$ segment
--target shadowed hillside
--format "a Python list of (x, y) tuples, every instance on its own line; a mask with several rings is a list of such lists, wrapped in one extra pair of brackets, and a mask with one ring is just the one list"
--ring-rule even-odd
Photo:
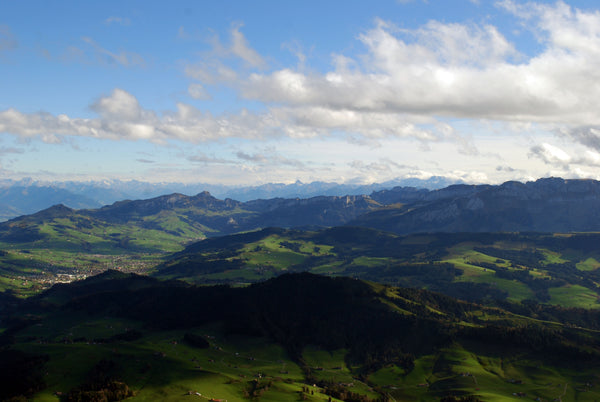
[[(549, 178), (526, 183), (508, 182), (498, 186), (482, 185), (478, 186), (456, 185), (424, 194), (417, 200), (401, 207), (391, 207), (366, 214), (349, 224), (370, 227), (402, 234), (420, 232), (521, 232), (526, 231), (551, 232), (600, 231), (600, 182), (592, 180), (566, 180), (558, 178)], [(386, 199), (389, 203), (394, 198), (387, 196)]]
[[(575, 384), (587, 381), (586, 391), (598, 382), (593, 373), (600, 363), (600, 352), (595, 333), (582, 329), (531, 319), (496, 308), (487, 308), (431, 292), (377, 285), (349, 278), (331, 278), (306, 274), (285, 275), (247, 288), (201, 287), (109, 272), (101, 276), (49, 290), (11, 309), (0, 352), (18, 373), (27, 370), (31, 375), (19, 383), (3, 384), (1, 396), (44, 395), (60, 389), (69, 399), (86, 392), (89, 396), (112, 393), (143, 398), (177, 399), (190, 389), (200, 389), (203, 395), (228, 395), (231, 400), (277, 397), (288, 401), (307, 393), (322, 401), (330, 397), (348, 401), (435, 400), (448, 395), (470, 395), (477, 400), (498, 400), (517, 389), (534, 397), (558, 395), (553, 387), (541, 385), (557, 379)], [(530, 378), (522, 368), (533, 363), (547, 372)], [(464, 380), (466, 370), (476, 370), (477, 379)], [(146, 387), (148, 376), (155, 379)]]

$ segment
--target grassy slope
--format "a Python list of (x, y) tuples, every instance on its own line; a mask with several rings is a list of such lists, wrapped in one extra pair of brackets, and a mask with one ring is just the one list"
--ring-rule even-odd
[[(453, 283), (466, 282), (484, 284), (507, 293), (507, 300), (514, 302), (536, 298), (535, 289), (521, 280), (497, 275), (496, 270), (501, 269), (509, 273), (522, 274), (531, 279), (548, 280), (555, 279), (557, 264), (574, 264), (584, 275), (596, 275), (597, 265), (596, 258), (598, 253), (567, 249), (549, 249), (547, 245), (541, 245), (543, 235), (524, 235), (517, 241), (508, 241), (502, 238), (486, 244), (477, 241), (478, 234), (457, 243), (440, 244), (439, 235), (397, 237), (387, 234), (389, 241), (398, 243), (398, 247), (408, 247), (406, 252), (392, 255), (375, 242), (351, 244), (327, 240), (319, 233), (285, 232), (266, 236), (253, 242), (228, 246), (225, 242), (222, 249), (230, 252), (224, 260), (238, 262), (241, 268), (208, 273), (199, 273), (192, 268), (183, 275), (172, 272), (165, 277), (179, 278), (198, 283), (221, 281), (248, 283), (266, 279), (287, 271), (304, 270), (320, 274), (353, 276), (408, 286), (429, 287), (433, 284), (418, 276), (404, 277), (402, 271), (406, 267), (426, 266), (433, 263), (447, 263), (461, 270), (462, 274), (454, 276)], [(547, 303), (568, 307), (599, 308), (597, 287), (575, 282), (558, 283), (549, 284)], [(519, 253), (536, 250), (539, 259), (533, 262), (522, 262)], [(205, 258), (215, 261), (220, 260), (219, 251), (212, 250), (199, 253)], [(513, 258), (499, 258), (484, 251), (486, 247), (495, 252), (513, 252)], [(166, 265), (180, 261), (176, 259)]]
[(11, 233), (11, 223), (4, 224), (4, 236), (0, 236), (0, 248), (4, 253), (0, 257), (0, 291), (11, 289), (24, 296), (32, 294), (58, 281), (66, 281), (95, 274), (110, 268), (119, 268), (131, 272), (147, 272), (160, 262), (165, 254), (182, 250), (186, 244), (203, 238), (206, 228), (198, 224), (191, 224), (174, 211), (168, 211), (138, 221), (120, 224), (107, 222), (75, 213), (47, 219), (42, 222), (25, 221), (13, 225), (29, 228), (34, 236), (16, 239)]
[(579, 370), (572, 368), (554, 367), (539, 359), (531, 359), (525, 351), (517, 355), (509, 356), (493, 349), (479, 345), (457, 346), (443, 349), (434, 355), (428, 355), (420, 358), (416, 363), (415, 369), (409, 374), (404, 373), (396, 367), (385, 367), (369, 377), (371, 381), (381, 385), (396, 384), (386, 388), (391, 396), (399, 400), (430, 401), (440, 394), (440, 390), (451, 388), (457, 394), (474, 394), (486, 401), (502, 401), (516, 399), (515, 394), (522, 393), (526, 395), (527, 400), (554, 400), (561, 396), (566, 400), (594, 401), (600, 396), (600, 391), (594, 388), (598, 383), (598, 378), (592, 370)]
[[(273, 382), (263, 400), (296, 400), (303, 381), (302, 371), (280, 347), (260, 338), (242, 338), (224, 339), (211, 329), (197, 328), (196, 332), (210, 336), (211, 349), (200, 349), (189, 346), (182, 342), (184, 331), (167, 331), (153, 333), (139, 341), (116, 344), (58, 343), (36, 344), (21, 343), (19, 347), (28, 351), (48, 354), (51, 358), (46, 366), (47, 374), (45, 380), (48, 387), (33, 399), (43, 401), (59, 401), (57, 397), (53, 395), (55, 391), (66, 392), (85, 381), (86, 375), (100, 359), (111, 359), (120, 367), (121, 378), (137, 393), (132, 400), (147, 401), (161, 400), (168, 401), (179, 401), (190, 391), (201, 393), (204, 397), (224, 399), (232, 401), (243, 399), (245, 390), (254, 379)], [(71, 331), (75, 337), (78, 333), (91, 333), (88, 326), (85, 331)], [(327, 400), (322, 395), (312, 400)], [(113, 333), (119, 333), (115, 324)], [(101, 327), (99, 333), (107, 333)]]

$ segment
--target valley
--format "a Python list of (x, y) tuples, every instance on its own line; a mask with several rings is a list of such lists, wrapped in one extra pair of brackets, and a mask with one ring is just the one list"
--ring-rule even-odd
[(332, 1), (28, 1), (0, 1), (0, 402), (517, 402), (600, 402), (600, 113), (600, 5), (592, 0)]
[[(460, 205), (462, 197), (507, 189), (504, 185), (497, 188), (456, 187), (433, 192), (396, 189), (369, 196), (259, 200), (242, 203), (217, 199), (204, 192), (193, 197), (174, 194), (147, 200), (123, 201), (94, 210), (75, 210), (61, 205), (0, 224), (0, 352), (3, 370), (15, 374), (4, 378), (0, 400), (24, 396), (43, 401), (93, 400), (103, 394), (110, 400), (234, 400), (415, 401), (592, 400), (600, 398), (600, 350), (597, 336), (600, 330), (600, 229), (581, 231), (486, 231), (485, 207), (479, 212), (482, 225), (469, 231), (449, 231), (448, 215), (441, 220), (445, 231), (389, 231), (378, 227), (382, 215), (391, 211), (402, 216), (445, 203)], [(489, 213), (495, 214), (507, 204), (496, 203)], [(566, 219), (558, 213), (552, 218), (559, 223)], [(464, 213), (453, 218), (464, 223)]]

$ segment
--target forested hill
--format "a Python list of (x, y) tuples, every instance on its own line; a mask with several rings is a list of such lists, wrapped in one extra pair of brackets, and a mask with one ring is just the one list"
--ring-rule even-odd
[[(200, 287), (110, 272), (98, 277), (52, 289), (11, 308), (0, 341), (0, 366), (7, 369), (0, 398), (41, 395), (60, 390), (67, 400), (90, 400), (103, 394), (133, 396), (179, 400), (191, 390), (200, 387), (202, 395), (227, 395), (234, 400), (295, 400), (307, 393), (326, 401), (328, 396), (347, 401), (437, 400), (448, 395), (471, 396), (470, 402), (481, 400), (478, 395), (489, 395), (482, 400), (501, 400), (517, 393), (547, 398), (563, 394), (563, 388), (551, 387), (548, 382), (568, 383), (595, 397), (600, 351), (594, 333), (582, 328), (519, 316), (506, 311), (460, 301), (428, 291), (376, 285), (349, 278), (332, 278), (307, 274), (289, 274), (244, 288)], [(590, 322), (597, 319), (597, 313), (590, 313)]]
[[(281, 344), (295, 357), (307, 345), (317, 345), (329, 350), (348, 347), (359, 363), (370, 354), (382, 353), (393, 346), (404, 354), (419, 355), (461, 339), (486, 339), (501, 343), (506, 342), (507, 349), (520, 344), (536, 350), (562, 345), (576, 353), (578, 348), (570, 345), (569, 339), (586, 339), (575, 335), (575, 331), (556, 323), (545, 323), (519, 316), (498, 308), (490, 308), (458, 300), (430, 291), (379, 285), (344, 277), (333, 278), (306, 273), (287, 274), (244, 288), (234, 288), (223, 286), (199, 287), (176, 281), (165, 282), (141, 276), (108, 271), (100, 276), (69, 284), (59, 285), (14, 307), (8, 322), (16, 322), (19, 326), (6, 331), (12, 336), (27, 325), (19, 317), (43, 316), (59, 310), (64, 315), (108, 316), (125, 318), (145, 323), (147, 328), (158, 330), (191, 328), (216, 322), (222, 323), (228, 332), (252, 336), (266, 336)], [(600, 313), (590, 311), (588, 321), (580, 321), (580, 326), (594, 327)], [(589, 350), (600, 359), (600, 351)], [(11, 342), (10, 337), (4, 337), (3, 342)]]

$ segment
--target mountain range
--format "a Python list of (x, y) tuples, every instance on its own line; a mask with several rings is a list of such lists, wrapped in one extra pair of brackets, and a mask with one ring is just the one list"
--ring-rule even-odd
[(299, 228), (320, 228), (344, 225), (367, 227), (402, 234), (424, 232), (567, 232), (600, 231), (600, 182), (592, 180), (567, 180), (559, 178), (547, 178), (528, 183), (508, 182), (498, 185), (453, 185), (436, 190), (401, 187), (373, 192), (369, 195), (321, 196), (304, 199), (271, 198), (243, 202), (230, 199), (219, 200), (206, 191), (191, 197), (176, 193), (144, 200), (122, 201), (96, 209), (74, 209), (60, 205), (0, 224), (0, 236), (5, 240), (44, 235), (38, 226), (44, 224), (62, 228), (66, 218), (81, 228), (95, 226), (119, 225), (157, 231), (191, 239), (228, 234), (268, 227)]
[(510, 182), (499, 185), (453, 185), (434, 190), (399, 186), (358, 195), (258, 199), (249, 201), (218, 198), (204, 190), (192, 196), (176, 193), (135, 200), (122, 200), (96, 208), (73, 208), (60, 204), (0, 224), (0, 315), (0, 399), (71, 400), (181, 400), (201, 396), (209, 400), (436, 401), (499, 401), (521, 398), (533, 400), (598, 400), (600, 254), (597, 248), (599, 234), (578, 232), (600, 232), (600, 181), (548, 178), (526, 183)]
[(439, 176), (434, 176), (428, 179), (407, 178), (388, 181), (383, 183), (363, 184), (324, 182), (317, 181), (309, 183), (296, 182), (291, 184), (271, 183), (254, 186), (231, 186), (200, 183), (191, 184), (179, 183), (153, 183), (137, 181), (127, 181), (113, 180), (82, 182), (42, 182), (29, 179), (17, 180), (0, 180), (0, 221), (11, 219), (22, 215), (31, 214), (57, 204), (62, 204), (75, 209), (93, 209), (119, 201), (155, 198), (167, 194), (175, 193), (192, 195), (207, 191), (221, 199), (229, 198), (243, 202), (258, 199), (285, 198), (309, 198), (319, 196), (363, 195), (384, 189), (390, 189), (397, 186), (407, 186), (430, 189), (442, 188), (458, 181)]
[(411, 192), (407, 194), (405, 189), (397, 188), (371, 195), (374, 200), (382, 200), (381, 195), (385, 196), (386, 203), (403, 203), (363, 215), (349, 224), (386, 230), (401, 234), (419, 232), (521, 232), (525, 231), (546, 232), (580, 232), (600, 230), (600, 182), (593, 180), (567, 180), (559, 178), (544, 178), (531, 183), (507, 182), (498, 186), (486, 185), (453, 185), (440, 190)]

